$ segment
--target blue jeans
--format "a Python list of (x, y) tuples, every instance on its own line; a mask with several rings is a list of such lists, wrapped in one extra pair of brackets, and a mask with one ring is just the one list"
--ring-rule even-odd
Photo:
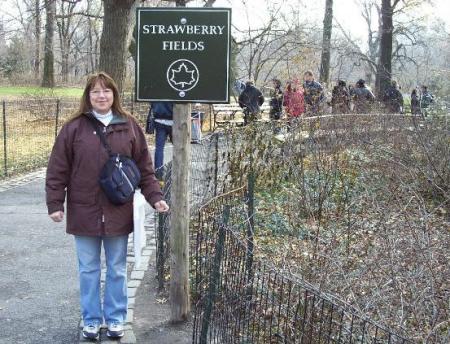
[[(125, 323), (127, 312), (127, 272), (126, 263), (128, 235), (120, 235), (122, 236), (106, 237), (75, 236), (76, 249), (79, 263), (80, 295), (80, 301), (83, 320), (85, 325), (95, 323), (102, 324), (104, 319), (107, 325), (114, 322), (121, 323)], [(100, 284), (101, 272), (101, 265), (100, 256), (102, 241), (104, 247), (107, 270), (105, 284), (103, 308), (103, 315), (102, 313)]]
[(172, 126), (165, 125), (157, 122), (155, 122), (155, 170), (158, 170), (164, 163), (164, 147), (168, 136), (172, 139)]

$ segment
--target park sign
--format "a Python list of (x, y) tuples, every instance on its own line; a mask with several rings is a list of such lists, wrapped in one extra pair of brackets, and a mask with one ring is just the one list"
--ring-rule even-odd
[(231, 9), (221, 8), (142, 8), (137, 8), (136, 18), (137, 24), (136, 72), (136, 101), (163, 101), (213, 103), (229, 103)]

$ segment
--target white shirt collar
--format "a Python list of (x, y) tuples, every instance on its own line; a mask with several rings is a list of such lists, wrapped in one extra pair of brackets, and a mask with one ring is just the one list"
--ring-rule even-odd
[(103, 118), (107, 117), (112, 116), (112, 110), (110, 109), (108, 113), (104, 114), (101, 114), (97, 112), (94, 110), (92, 110), (92, 111), (95, 116), (95, 117), (99, 118)]

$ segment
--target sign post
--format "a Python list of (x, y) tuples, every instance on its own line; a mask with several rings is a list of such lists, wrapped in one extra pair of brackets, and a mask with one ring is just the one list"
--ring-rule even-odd
[(173, 146), (171, 205), (170, 254), (171, 279), (170, 283), (171, 321), (178, 322), (186, 320), (190, 311), (189, 288), (189, 220), (190, 216), (189, 197), (191, 122), (191, 102), (209, 103), (229, 103), (229, 90), (231, 9), (210, 8), (178, 8), (138, 8), (136, 17), (138, 30), (136, 55), (136, 101), (170, 101), (175, 103), (173, 114)]

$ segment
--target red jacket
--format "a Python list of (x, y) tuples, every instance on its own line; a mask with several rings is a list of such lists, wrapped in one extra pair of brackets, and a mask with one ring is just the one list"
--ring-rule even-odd
[[(67, 194), (67, 224), (66, 231), (71, 234), (93, 236), (110, 236), (127, 234), (133, 231), (133, 202), (118, 206), (111, 204), (101, 189), (98, 180), (101, 169), (109, 157), (87, 116), (83, 115), (65, 124), (58, 135), (52, 150), (48, 164), (46, 180), (46, 200), (49, 214), (60, 210), (64, 212), (64, 202)], [(153, 165), (143, 131), (133, 118), (125, 118), (115, 115), (106, 129), (107, 140), (114, 153), (119, 153), (134, 159), (142, 175), (140, 184), (141, 192), (152, 206), (163, 198), (159, 184), (154, 175)], [(100, 121), (99, 126), (104, 127)]]
[(304, 93), (300, 90), (295, 90), (297, 91), (286, 91), (284, 95), (284, 104), (283, 104), (286, 108), (286, 112), (288, 113), (289, 117), (297, 117), (304, 113), (305, 111), (304, 97)]

